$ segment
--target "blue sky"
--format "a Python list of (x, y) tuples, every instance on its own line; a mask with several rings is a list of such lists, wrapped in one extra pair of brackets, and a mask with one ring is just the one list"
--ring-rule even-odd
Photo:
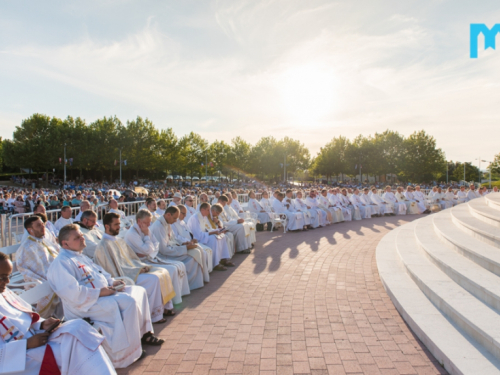
[(98, 1), (4, 1), (0, 4), (0, 136), (8, 139), (21, 120), (36, 112), (58, 117), (79, 116), (91, 122), (100, 117), (116, 115), (124, 122), (137, 116), (148, 117), (159, 128), (171, 127), (180, 136), (195, 130), (210, 141), (229, 140), (239, 135), (252, 143), (267, 135), (300, 139), (314, 154), (332, 137), (342, 135), (351, 138), (391, 129), (407, 135), (421, 128), (434, 135), (449, 160), (472, 161), (479, 157), (490, 161), (500, 150), (499, 101), (500, 51), (480, 49), (478, 59), (469, 59), (469, 23), (500, 24), (500, 7), (497, 1), (424, 0), (416, 1), (391, 1), (360, 0), (352, 1), (287, 0), (153, 1), (102, 0)]

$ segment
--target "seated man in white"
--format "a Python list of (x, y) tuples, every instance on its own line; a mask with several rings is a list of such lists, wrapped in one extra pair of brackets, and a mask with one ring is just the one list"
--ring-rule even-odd
[(359, 189), (355, 189), (349, 199), (353, 205), (359, 209), (362, 219), (367, 219), (371, 218), (371, 214), (372, 212), (371, 207), (366, 205), (361, 198), (360, 195)]
[[(255, 229), (256, 229), (257, 220), (252, 217), (245, 217), (244, 220), (245, 232), (248, 238), (248, 242), (253, 246), (256, 241), (256, 233)], [(224, 207), (225, 212), (227, 217), (235, 219), (241, 219), (243, 214), (238, 214), (232, 207), (233, 197), (229, 194), (225, 195), (228, 200), (227, 204)]]
[[(43, 213), (35, 213), (34, 215), (40, 218), (42, 221), (45, 227), (45, 233), (43, 237), (43, 239), (47, 241), (56, 245), (58, 244), (57, 239), (57, 238), (53, 233), (53, 232), (47, 229), (47, 223), (49, 223), (47, 216)], [(25, 242), (28, 239), (29, 233), (25, 228), (21, 241), (20, 242), (21, 244)]]
[(405, 203), (401, 202), (402, 203), (398, 202), (396, 197), (392, 191), (392, 190), (391, 186), (386, 186), (385, 191), (382, 197), (387, 204), (390, 205), (394, 212), (398, 215), (406, 215), (407, 208)]
[(321, 208), (316, 196), (317, 193), (316, 190), (312, 190), (307, 194), (306, 195), (305, 199), (305, 203), (309, 208), (310, 206), (310, 210), (314, 210), (318, 213), (319, 226), (322, 227), (326, 226), (329, 223), (328, 218), (329, 213)]
[(417, 185), (414, 190), (413, 193), (414, 198), (420, 202), (423, 202), (426, 209), (430, 209), (430, 205), (427, 200), (425, 196), (421, 190), (421, 187)]
[[(58, 244), (45, 240), (45, 233), (46, 229), (42, 221), (39, 216), (33, 216), (27, 218), (24, 223), (25, 228), (29, 234), (26, 240), (22, 242), (16, 253), (16, 261), (19, 272), (23, 275), (25, 282), (34, 283), (25, 289), (29, 289), (38, 284), (41, 284), (47, 281), (47, 272), (50, 265), (58, 255), (60, 248)], [(43, 317), (55, 316), (61, 319), (64, 315), (62, 306), (58, 297), (53, 293), (37, 302), (37, 312)]]
[(232, 213), (235, 210), (229, 210), (230, 206), (227, 211), (224, 206), (228, 205), (229, 200), (226, 195), (221, 195), (219, 198), (219, 205), (223, 207), (223, 211), (219, 214), (219, 218), (222, 222), (223, 226), (231, 233), (233, 234), (235, 243), (235, 252), (249, 253), (251, 252), (252, 244), (250, 240), (250, 230), (247, 224), (244, 219), (239, 218), (238, 214), (232, 215), (228, 214), (228, 212)]
[(265, 191), (262, 193), (262, 197), (260, 201), (259, 202), (260, 204), (266, 212), (272, 212), (272, 203), (270, 199), (269, 200), (269, 195), (267, 191)]
[(465, 186), (461, 186), (459, 191), (458, 191), (456, 195), (458, 203), (460, 203), (458, 204), (466, 202), (469, 200), (467, 196), (467, 192), (465, 190)]
[(109, 202), (110, 211), (109, 209), (108, 213), (114, 213), (119, 215), (120, 217), (121, 226), (122, 230), (128, 229), (133, 225), (133, 221), (127, 218), (125, 212), (121, 210), (118, 209), (118, 204), (116, 200), (112, 198)]
[(96, 213), (90, 210), (87, 210), (82, 213), (80, 222), (75, 222), (80, 226), (80, 230), (84, 236), (86, 243), (86, 247), (83, 251), (83, 254), (93, 259), (97, 245), (102, 239), (103, 233), (94, 226), (97, 222), (97, 217)]
[[(201, 204), (199, 212), (190, 218), (187, 224), (190, 231), (198, 242), (211, 248), (213, 257), (212, 262), (214, 266), (213, 270), (218, 271), (223, 271), (227, 270), (223, 263), (230, 259), (230, 255), (225, 237), (222, 230), (217, 229), (213, 229), (208, 218), (210, 215), (211, 205), (205, 202)], [(216, 212), (222, 212), (223, 210), (222, 206), (216, 205), (213, 206), (218, 208)]]
[[(205, 193), (201, 193), (199, 196), (199, 201), (196, 210), (196, 212), (199, 212), (200, 205), (203, 203), (209, 203), (209, 198), (207, 194)], [(189, 219), (186, 220), (186, 221), (187, 222)], [(214, 204), (217, 203), (216, 201)]]
[(412, 200), (412, 201), (406, 198), (405, 193), (403, 187), (399, 186), (398, 186), (395, 194), (396, 198), (398, 201), (398, 203), (402, 203), (406, 205), (407, 209), (407, 214), (411, 215), (419, 213), (419, 209), (417, 205), (416, 201)]
[(0, 315), (1, 319), (0, 330), (0, 373), (5, 374), (23, 374), (30, 375), (59, 373), (76, 375), (99, 374), (117, 374), (112, 364), (101, 344), (105, 338), (100, 334), (85, 321), (76, 319), (50, 329), (59, 322), (52, 317), (45, 320), (32, 310), (32, 306), (27, 303), (7, 288), (13, 269), (12, 264), (6, 254), (0, 253)]
[(293, 196), (293, 191), (289, 189), (285, 192), (285, 195), (282, 202), (286, 210), (293, 214), (297, 215), (297, 220), (301, 221), (303, 225), (302, 230), (307, 231), (308, 229), (308, 225), (310, 224), (310, 220), (308, 216), (306, 216), (306, 212), (298, 211), (295, 207)]
[(99, 265), (113, 277), (128, 277), (137, 285), (144, 287), (148, 296), (148, 300), (151, 313), (151, 319), (153, 323), (165, 323), (164, 317), (172, 314), (173, 305), (171, 299), (176, 296), (169, 273), (166, 269), (159, 267), (153, 267), (141, 261), (137, 255), (122, 238), (117, 237), (120, 230), (120, 218), (118, 214), (114, 213), (109, 213), (104, 216), (103, 223), (105, 229), (105, 233), (102, 240), (97, 246), (94, 257), (94, 262)]
[(458, 205), (458, 200), (457, 196), (454, 193), (452, 187), (448, 187), (445, 193), (444, 194), (443, 199), (451, 204), (451, 207)]
[(244, 214), (244, 211), (239, 202), (237, 194), (234, 190), (230, 192), (231, 201), (230, 205), (240, 217), (244, 217), (241, 215)]
[(293, 201), (294, 206), (297, 212), (302, 212), (306, 216), (305, 221), (306, 227), (309, 229), (314, 229), (319, 227), (319, 214), (317, 210), (312, 207), (308, 206), (303, 198), (303, 194), (300, 190), (296, 192), (296, 197)]
[[(212, 202), (211, 204), (213, 205), (218, 203), (218, 199), (220, 196), (220, 192), (218, 191), (216, 191), (214, 195), (214, 199), (213, 197)], [(201, 194), (200, 197), (201, 199)]]
[(345, 221), (350, 221), (352, 220), (351, 211), (344, 206), (340, 198), (340, 196), (338, 188), (333, 188), (335, 189), (330, 189), (330, 195), (329, 199), (330, 203), (331, 204), (335, 207), (336, 207), (340, 208)]
[(157, 201), (157, 208), (156, 213), (159, 215), (157, 216), (161, 216), (163, 215), (165, 211), (167, 206), (165, 200), (161, 199)]
[[(189, 218), (197, 213), (197, 211), (194, 206), (194, 197), (190, 195), (189, 195), (185, 197), (185, 204), (184, 204), (187, 213), (186, 220), (189, 220)], [(177, 204), (180, 205), (180, 204), (181, 203)]]
[(390, 216), (395, 216), (394, 211), (391, 206), (391, 205), (386, 202), (383, 198), (378, 195), (376, 187), (372, 189), (371, 201), (377, 205), (378, 205), (380, 209), (381, 215)]
[(67, 206), (63, 206), (61, 209), (61, 217), (56, 221), (54, 225), (58, 232), (63, 226), (74, 223), (72, 217), (71, 219), (72, 213), (71, 207)]
[(287, 230), (292, 231), (298, 231), (303, 230), (304, 226), (303, 218), (302, 214), (292, 212), (287, 209), (283, 202), (284, 194), (280, 192), (278, 192), (273, 202), (273, 211), (278, 214), (284, 214), (288, 219), (287, 226)]
[(170, 202), (168, 206), (175, 206), (179, 204), (181, 204), (182, 198), (182, 197), (181, 193), (177, 192), (173, 194), (173, 200)]
[(81, 219), (81, 215), (84, 211), (89, 210), (91, 209), (91, 205), (89, 201), (88, 200), (84, 200), (80, 202), (79, 207), (80, 205), (80, 210), (76, 217), (75, 216), (75, 221), (80, 221)]
[(255, 198), (255, 194), (253, 190), (251, 190), (248, 195), (249, 199), (248, 204), (248, 208), (249, 212), (257, 214), (259, 222), (262, 224), (268, 223), (268, 227), (270, 224), (271, 219), (268, 212), (269, 211), (266, 211), (262, 205)]
[(153, 223), (161, 217), (156, 211), (157, 211), (157, 204), (154, 198), (147, 198), (146, 203), (146, 208), (151, 214), (151, 223)]
[(370, 196), (369, 195), (369, 189), (364, 187), (363, 192), (360, 196), (360, 198), (363, 204), (365, 204), (365, 207), (371, 211), (371, 215), (376, 217), (381, 215), (380, 214), (380, 207), (374, 203), (372, 201)]
[(213, 271), (212, 256), (212, 249), (205, 245), (198, 242), (194, 237), (187, 226), (185, 221), (187, 210), (185, 206), (181, 204), (176, 207), (179, 209), (179, 216), (176, 222), (171, 226), (175, 234), (177, 239), (181, 241), (182, 244), (186, 244), (190, 242), (197, 245), (202, 252), (203, 260), (203, 266), (204, 282), (210, 282), (209, 273)]
[(342, 210), (338, 207), (333, 206), (330, 202), (328, 198), (328, 193), (326, 189), (322, 189), (321, 193), (317, 198), (319, 204), (322, 209), (326, 211), (329, 215), (328, 220), (331, 223), (339, 223), (344, 221), (344, 216), (343, 218)]
[(415, 198), (412, 193), (413, 189), (411, 186), (407, 186), (407, 189), (405, 193), (405, 197), (412, 203), (412, 202), (416, 203), (416, 204), (418, 208), (419, 214), (425, 213), (429, 213), (430, 211), (425, 207), (424, 202), (422, 202), (416, 199)]
[(172, 225), (177, 221), (179, 214), (179, 210), (176, 205), (167, 208), (164, 215), (151, 226), (151, 232), (153, 236), (159, 243), (159, 251), (166, 260), (180, 261), (184, 264), (186, 271), (190, 290), (198, 289), (204, 286), (203, 264), (203, 251), (194, 243), (190, 240), (189, 242), (184, 244), (178, 240), (173, 230)]
[(48, 274), (48, 280), (51, 287), (63, 301), (66, 319), (87, 318), (95, 329), (103, 335), (105, 339), (102, 344), (115, 368), (124, 368), (146, 355), (140, 345), (161, 345), (164, 341), (153, 336), (153, 329), (151, 323), (151, 314), (145, 289), (138, 286), (125, 286), (123, 282), (113, 279), (110, 274), (96, 264), (89, 258), (83, 255), (82, 251), (86, 246), (84, 238), (77, 224), (71, 224), (61, 229), (59, 236), (62, 247), (60, 254), (50, 267)]
[(354, 220), (360, 220), (362, 219), (361, 214), (359, 207), (353, 205), (348, 196), (348, 190), (344, 188), (340, 190), (341, 193), (337, 195), (343, 207), (348, 209), (349, 211), (350, 209), (350, 215), (353, 221)]
[[(189, 295), (190, 291), (185, 264), (180, 261), (172, 260), (167, 260), (165, 256), (160, 253), (159, 242), (153, 234), (151, 228), (151, 219), (150, 212), (146, 209), (141, 209), (136, 215), (136, 223), (126, 233), (124, 237), (126, 243), (136, 254), (141, 261), (149, 265), (165, 269), (169, 274), (176, 295), (172, 299), (173, 304), (180, 304), (182, 301), (182, 296)], [(169, 311), (166, 315), (173, 315), (174, 311)]]

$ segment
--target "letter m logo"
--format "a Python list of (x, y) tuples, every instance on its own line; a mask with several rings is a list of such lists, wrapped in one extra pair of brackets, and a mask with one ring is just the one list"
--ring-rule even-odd
[(470, 58), (478, 58), (478, 40), (479, 34), (483, 33), (485, 40), (485, 49), (491, 48), (495, 50), (496, 44), (495, 40), (497, 33), (500, 33), (500, 24), (496, 24), (490, 29), (484, 24), (470, 24)]

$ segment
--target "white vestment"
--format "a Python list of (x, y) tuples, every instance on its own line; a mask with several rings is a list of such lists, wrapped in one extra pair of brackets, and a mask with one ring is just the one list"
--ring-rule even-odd
[(351, 221), (352, 219), (351, 215), (351, 211), (346, 208), (348, 207), (344, 207), (340, 198), (340, 194), (332, 193), (329, 198), (329, 201), (331, 205), (340, 209), (341, 211), (342, 216), (341, 221)]
[(181, 261), (173, 260), (168, 260), (159, 253), (159, 242), (155, 236), (151, 233), (151, 228), (149, 228), (149, 235), (145, 236), (139, 229), (136, 223), (127, 233), (125, 237), (126, 242), (143, 262), (153, 266), (163, 268), (167, 270), (170, 276), (176, 296), (172, 299), (173, 304), (178, 304), (182, 302), (182, 296), (190, 294), (190, 290), (188, 280), (186, 276), (186, 267)]
[(190, 218), (187, 224), (189, 230), (197, 241), (202, 244), (206, 245), (212, 249), (212, 264), (215, 266), (219, 265), (221, 259), (229, 259), (230, 255), (224, 234), (217, 234), (209, 235), (209, 232), (213, 231), (207, 218), (203, 216), (199, 212)]
[(317, 212), (319, 222), (319, 226), (326, 226), (328, 222), (328, 216), (327, 212), (320, 207), (318, 202), (317, 199), (307, 196), (305, 200), (305, 204), (309, 207), (311, 208), (307, 210), (313, 210)]
[(414, 202), (416, 203), (418, 208), (419, 214), (422, 214), (426, 209), (424, 202), (419, 201), (413, 196), (412, 192), (408, 191), (405, 192), (405, 196), (410, 202)]
[(148, 332), (153, 332), (151, 321), (151, 314), (145, 289), (139, 286), (128, 286), (115, 294), (104, 297), (99, 297), (100, 289), (111, 286), (114, 280), (108, 273), (81, 253), (68, 250), (62, 248), (60, 254), (50, 267), (48, 274), (48, 280), (51, 287), (60, 297), (64, 306), (66, 319), (89, 318), (93, 323), (93, 327), (99, 331), (105, 338), (102, 345), (116, 368), (124, 368), (136, 361), (142, 355), (141, 337)]
[(85, 238), (86, 246), (84, 250), (83, 249), (83, 254), (93, 259), (95, 252), (96, 247), (103, 237), (103, 233), (94, 227), (90, 230), (82, 226), (81, 225), (80, 230)]
[(197, 210), (193, 207), (191, 207), (187, 205), (185, 205), (186, 209), (186, 215), (185, 219), (186, 221), (190, 219), (189, 218), (197, 213)]
[[(31, 289), (37, 284), (41, 284), (47, 281), (47, 273), (50, 265), (57, 256), (60, 250), (59, 246), (43, 238), (36, 238), (29, 235), (26, 240), (22, 242), (16, 253), (16, 264), (19, 271), (23, 276), (25, 282), (35, 283), (35, 285), (26, 286), (25, 289)], [(47, 318), (51, 316), (55, 316), (62, 319), (64, 315), (62, 306), (58, 297), (55, 292), (37, 301), (37, 311), (43, 318)]]
[(341, 208), (339, 207), (333, 206), (330, 202), (329, 198), (322, 195), (319, 195), (317, 199), (321, 208), (330, 213), (331, 218), (329, 219), (330, 223), (338, 223), (344, 221), (344, 219)]
[(320, 215), (317, 208), (313, 207), (307, 205), (303, 199), (299, 198), (295, 198), (294, 201), (294, 206), (297, 211), (302, 212), (305, 214), (307, 214), (306, 225), (310, 225), (314, 228), (315, 228), (319, 227), (320, 223)]
[(299, 229), (303, 229), (304, 224), (305, 225), (310, 225), (310, 221), (308, 213), (307, 214), (304, 212), (297, 210), (293, 198), (285, 196), (282, 202), (286, 210), (297, 215), (297, 219), (301, 222), (302, 222), (303, 227)]
[(371, 215), (380, 215), (380, 207), (371, 201), (371, 197), (367, 194), (364, 193), (359, 196), (362, 203), (366, 205), (364, 206), (371, 211)]
[[(209, 274), (213, 269), (212, 249), (206, 245), (197, 242), (198, 247), (202, 250), (203, 260), (203, 267), (204, 281), (209, 283)], [(185, 243), (190, 241), (194, 239), (186, 224), (184, 220), (178, 220), (171, 226), (177, 238), (181, 243)]]
[(284, 214), (287, 216), (288, 220), (287, 226), (287, 230), (299, 230), (303, 229), (304, 225), (304, 220), (302, 214), (292, 212), (286, 209), (286, 208), (282, 201), (275, 199), (272, 204), (273, 212), (280, 214)]
[(371, 200), (374, 203), (379, 206), (382, 215), (386, 214), (390, 214), (395, 212), (394, 211), (390, 204), (389, 204), (381, 197), (377, 194), (372, 193)]
[(450, 201), (445, 199), (445, 193), (440, 193), (438, 192), (434, 194), (432, 198), (432, 203), (441, 205), (441, 209), (444, 209), (449, 208), (453, 206), (453, 203)]
[[(229, 208), (224, 207), (223, 211), (219, 215), (219, 219), (223, 224), (226, 229), (233, 234), (235, 243), (235, 251), (237, 252), (249, 249), (251, 248), (250, 235), (250, 231), (249, 227), (246, 222), (241, 223), (237, 223), (239, 217), (232, 208), (226, 205)], [(236, 215), (236, 217), (232, 217), (228, 212), (232, 213), (233, 211)]]
[(198, 289), (204, 286), (203, 265), (203, 261), (202, 250), (197, 248), (188, 251), (186, 246), (177, 241), (171, 225), (167, 223), (163, 215), (160, 219), (151, 226), (151, 231), (152, 235), (159, 243), (159, 252), (168, 260), (173, 260), (182, 262), (185, 266), (190, 290)]
[[(120, 228), (123, 229), (127, 229), (131, 227), (134, 221), (128, 218), (127, 218), (124, 212), (118, 209), (111, 209), (110, 208), (109, 213), (115, 213), (119, 215), (120, 217)], [(74, 220), (78, 221), (81, 219), (76, 219)]]
[(61, 228), (65, 226), (73, 223), (73, 219), (72, 218), (66, 219), (61, 216), (55, 223), (54, 225), (58, 232)]
[(395, 192), (395, 196), (398, 201), (398, 203), (402, 203), (406, 205), (407, 209), (407, 214), (411, 215), (414, 214), (418, 214), (419, 212), (418, 205), (417, 207), (417, 202), (413, 201), (410, 201), (410, 200), (406, 198), (405, 194), (400, 192)]
[(41, 324), (45, 320), (32, 313), (32, 307), (7, 288), (0, 296), (0, 317), (2, 317), (2, 323), (0, 327), (0, 374), (11, 374), (38, 375), (42, 367), (46, 349), (49, 344), (61, 375), (116, 374), (112, 363), (101, 345), (105, 338), (83, 320), (72, 320), (61, 325), (55, 332), (50, 335), (48, 344), (29, 349), (27, 347), (27, 340), (36, 334), (44, 332), (41, 328)]
[(468, 201), (470, 199), (467, 197), (467, 193), (468, 192), (459, 190), (456, 195), (458, 200), (458, 203), (463, 203)]
[(428, 203), (426, 198), (422, 191), (416, 191), (416, 190), (412, 193), (415, 199), (423, 203), (427, 210), (430, 206), (429, 203)]
[(370, 207), (365, 205), (361, 199), (360, 195), (352, 194), (349, 199), (353, 206), (357, 207), (360, 211), (361, 216), (363, 219), (367, 219), (371, 218), (371, 213), (372, 211)]
[(406, 215), (406, 213), (407, 209), (406, 204), (398, 202), (396, 196), (391, 192), (385, 192), (383, 195), (384, 202), (385, 200), (389, 206), (390, 204), (392, 208), (396, 214), (401, 215)]
[(480, 198), (481, 197), (480, 193), (476, 190), (469, 190), (467, 193), (466, 197), (467, 197), (469, 201), (476, 198)]
[[(259, 222), (262, 224), (264, 224), (271, 221), (271, 219), (269, 215), (263, 206), (255, 199), (250, 198), (247, 207), (250, 213), (251, 212), (257, 214)], [(261, 212), (261, 211), (265, 211), (266, 212)]]

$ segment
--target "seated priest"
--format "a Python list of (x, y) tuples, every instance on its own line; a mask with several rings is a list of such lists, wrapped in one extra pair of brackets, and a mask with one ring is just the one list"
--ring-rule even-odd
[(151, 227), (152, 236), (159, 242), (159, 251), (167, 261), (170, 260), (179, 261), (184, 264), (186, 271), (190, 290), (198, 289), (204, 286), (203, 263), (203, 252), (196, 243), (191, 240), (184, 243), (176, 236), (172, 226), (177, 220), (179, 216), (179, 210), (177, 206), (171, 206), (166, 209), (165, 214), (156, 221)]
[(253, 190), (251, 190), (248, 194), (249, 199), (248, 204), (248, 211), (257, 214), (258, 218), (259, 221), (262, 226), (267, 223), (268, 225), (269, 231), (270, 229), (271, 223), (271, 219), (268, 212), (264, 208), (255, 198), (255, 194)]
[(407, 209), (406, 204), (398, 202), (397, 198), (396, 197), (392, 191), (391, 186), (386, 186), (385, 191), (385, 192), (382, 197), (387, 204), (389, 204), (397, 215), (406, 215), (406, 211)]
[(273, 211), (278, 214), (282, 215), (286, 215), (287, 219), (287, 230), (292, 231), (298, 231), (303, 230), (304, 226), (303, 215), (300, 213), (296, 213), (289, 210), (283, 201), (285, 196), (284, 194), (278, 191), (275, 195), (272, 205)]
[(183, 204), (177, 206), (179, 210), (179, 216), (176, 222), (172, 226), (174, 232), (176, 236), (181, 242), (181, 243), (185, 244), (191, 241), (199, 247), (202, 252), (203, 260), (203, 267), (204, 281), (209, 283), (209, 273), (213, 271), (212, 256), (212, 249), (205, 245), (198, 242), (190, 231), (186, 224), (185, 220), (187, 213), (186, 206), (182, 205)]
[[(189, 220), (189, 218), (197, 213), (197, 211), (194, 206), (194, 197), (190, 195), (189, 195), (185, 197), (185, 203), (184, 207), (186, 208), (186, 220)], [(208, 201), (208, 196), (207, 199)]]
[[(46, 229), (44, 224), (40, 217), (35, 215), (26, 219), (24, 223), (25, 228), (29, 234), (26, 240), (22, 242), (16, 253), (16, 262), (18, 270), (23, 276), (25, 282), (33, 283), (25, 289), (30, 289), (38, 284), (42, 284), (47, 281), (47, 272), (50, 265), (58, 255), (60, 248), (58, 244), (48, 241), (44, 238)], [(36, 310), (44, 319), (53, 316), (60, 318), (64, 316), (62, 305), (56, 294), (52, 293), (37, 302)]]
[(78, 319), (61, 324), (59, 320), (51, 317), (45, 320), (37, 313), (33, 311), (31, 306), (7, 288), (14, 267), (6, 254), (0, 253), (0, 314), (1, 318), (0, 331), (0, 374), (25, 374), (29, 375), (44, 374), (62, 374), (83, 375), (92, 374), (117, 374), (101, 343), (106, 339), (86, 322)]
[(76, 222), (75, 224), (78, 224), (83, 235), (85, 239), (86, 245), (85, 249), (83, 250), (83, 254), (93, 259), (94, 258), (95, 250), (98, 244), (102, 239), (103, 233), (95, 227), (97, 220), (97, 214), (91, 210), (87, 210), (82, 213), (80, 222)]
[(84, 200), (79, 203), (80, 211), (76, 217), (75, 216), (75, 221), (80, 221), (81, 219), (81, 215), (84, 211), (92, 209), (91, 208), (91, 204), (88, 200)]
[(348, 198), (348, 193), (347, 189), (344, 188), (340, 190), (339, 199), (342, 202), (343, 206), (350, 210), (351, 214), (352, 220), (362, 220), (361, 213), (361, 209), (360, 211), (359, 207), (353, 205), (349, 197)]
[(163, 199), (161, 199), (157, 201), (157, 208), (156, 213), (160, 216), (162, 216), (163, 215), (165, 211), (167, 206), (165, 200)]
[(242, 213), (243, 215), (244, 213), (244, 211), (240, 204), (238, 200), (238, 196), (236, 192), (237, 191), (232, 190), (230, 193), (231, 200), (230, 205), (240, 217)]
[(226, 208), (228, 204), (229, 200), (226, 195), (221, 195), (219, 198), (219, 204), (223, 209), (218, 218), (222, 221), (222, 225), (231, 233), (233, 234), (235, 243), (234, 242), (236, 252), (247, 253), (251, 253), (252, 244), (250, 241), (250, 228), (245, 222), (245, 220), (240, 218), (234, 210), (230, 207)]
[(428, 203), (426, 198), (424, 194), (421, 190), (421, 187), (417, 185), (414, 190), (413, 193), (414, 198), (420, 202), (424, 202), (423, 203), (427, 210), (428, 209), (430, 208), (430, 204)]
[[(187, 223), (188, 228), (198, 242), (207, 246), (212, 249), (212, 263), (214, 266), (213, 270), (218, 271), (224, 271), (228, 269), (223, 265), (226, 264), (231, 257), (225, 237), (224, 232), (221, 228), (213, 229), (211, 224), (208, 218), (211, 214), (211, 205), (205, 202), (201, 204), (199, 212), (195, 215), (191, 217)], [(224, 209), (219, 205), (213, 205), (218, 208), (216, 214), (212, 213), (216, 217)]]
[(310, 212), (314, 211), (317, 213), (319, 222), (319, 226), (322, 227), (326, 226), (328, 222), (328, 213), (320, 207), (320, 204), (316, 196), (316, 190), (312, 189), (307, 195), (307, 191), (304, 204), (305, 203), (310, 211)]
[(186, 268), (183, 262), (176, 260), (166, 258), (160, 250), (160, 243), (151, 231), (151, 219), (150, 212), (146, 209), (141, 209), (136, 215), (136, 222), (126, 234), (124, 238), (127, 243), (130, 247), (145, 264), (162, 268), (168, 271), (175, 291), (175, 297), (171, 300), (175, 304), (180, 304), (183, 296), (190, 294), (190, 288), (186, 272)]
[[(47, 221), (44, 221), (46, 229), (51, 232), (52, 236), (53, 235), (56, 239), (58, 235), (58, 230), (55, 226), (50, 220), (45, 220)], [(34, 209), (34, 214), (42, 214), (46, 217), (47, 217), (46, 210), (45, 206), (42, 204), (37, 204)]]
[(381, 215), (388, 216), (395, 216), (394, 211), (391, 206), (391, 205), (386, 202), (381, 196), (379, 196), (376, 188), (372, 188), (372, 190), (371, 201), (377, 205), (379, 207)]
[(251, 217), (244, 217), (246, 213), (238, 214), (237, 211), (232, 208), (232, 204), (233, 200), (232, 196), (229, 194), (224, 196), (226, 196), (228, 200), (227, 204), (224, 206), (224, 210), (229, 218), (239, 219), (242, 218), (244, 219), (245, 231), (247, 234), (247, 227), (249, 232), (248, 240), (252, 247), (253, 247), (256, 241), (256, 235), (255, 230), (256, 228), (257, 220)]
[(73, 223), (71, 207), (67, 206), (63, 206), (61, 209), (61, 217), (56, 221), (54, 225), (58, 232), (63, 226)]
[(477, 190), (475, 189), (475, 185), (473, 184), (472, 183), (469, 187), (469, 191), (468, 191), (466, 196), (469, 201), (473, 199), (475, 199), (481, 197), (481, 196)]
[(133, 223), (132, 220), (128, 219), (124, 211), (118, 209), (118, 203), (115, 199), (111, 199), (108, 204), (110, 209), (109, 209), (108, 213), (114, 213), (118, 215), (119, 215), (120, 219), (121, 227), (123, 230), (127, 229), (131, 227)]
[(129, 277), (135, 284), (145, 288), (148, 298), (151, 313), (151, 317), (153, 324), (166, 322), (165, 317), (172, 314), (173, 306), (171, 299), (176, 296), (168, 270), (158, 267), (153, 267), (141, 261), (136, 254), (123, 239), (117, 237), (120, 231), (120, 216), (115, 213), (109, 213), (104, 216), (103, 222), (105, 229), (105, 233), (102, 240), (97, 246), (94, 257), (94, 262), (100, 266), (109, 273), (113, 277)]
[(168, 206), (175, 206), (179, 204), (181, 204), (182, 198), (182, 196), (180, 192), (175, 192), (173, 196), (173, 200), (170, 202)]
[(161, 345), (164, 341), (153, 336), (153, 330), (151, 322), (151, 314), (145, 289), (139, 286), (126, 286), (122, 281), (116, 280), (107, 272), (82, 253), (86, 245), (84, 238), (77, 224), (71, 224), (62, 228), (59, 234), (59, 239), (62, 245), (61, 252), (49, 269), (48, 278), (51, 288), (56, 292), (63, 302), (65, 313), (65, 318), (70, 320), (81, 318), (87, 320), (105, 339), (102, 344), (115, 368), (123, 368), (144, 357), (145, 353), (140, 345)]
[(153, 198), (147, 198), (146, 201), (146, 206), (147, 210), (151, 213), (151, 223), (153, 223), (161, 217), (156, 211), (157, 211), (157, 203), (155, 199)]

